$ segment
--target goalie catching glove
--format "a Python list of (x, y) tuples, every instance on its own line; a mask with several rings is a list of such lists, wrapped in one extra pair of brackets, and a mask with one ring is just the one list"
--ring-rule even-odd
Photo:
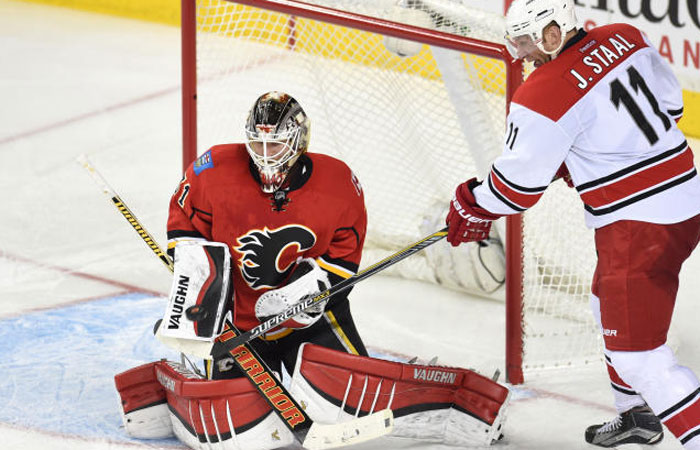
[(480, 184), (475, 177), (458, 186), (451, 204), (446, 220), (448, 227), (447, 241), (453, 246), (457, 246), (462, 243), (484, 240), (488, 238), (492, 222), (501, 216), (493, 214), (477, 205), (472, 189)]
[[(255, 309), (256, 316), (261, 323), (281, 313), (298, 303), (305, 298), (327, 290), (331, 286), (326, 272), (320, 268), (316, 261), (311, 258), (297, 260), (297, 264), (286, 285), (280, 288), (268, 291), (260, 296), (256, 302)], [(323, 300), (310, 307), (303, 312), (284, 322), (281, 326), (288, 328), (305, 328), (310, 326), (318, 320), (324, 312), (328, 300)]]

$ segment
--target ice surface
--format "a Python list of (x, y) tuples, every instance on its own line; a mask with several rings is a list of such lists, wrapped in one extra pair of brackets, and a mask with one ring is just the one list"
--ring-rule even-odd
[[(152, 323), (160, 316), (170, 277), (74, 159), (85, 152), (159, 242), (164, 243), (167, 200), (180, 178), (179, 29), (29, 3), (0, 0), (0, 143), (0, 358), (0, 448), (12, 450), (100, 450), (184, 448), (174, 440), (148, 442), (129, 439), (122, 430), (112, 376), (121, 370), (171, 354), (151, 337)], [(442, 363), (473, 368), (490, 376), (496, 369), (504, 371), (504, 316), (502, 303), (472, 298), (423, 283), (379, 276), (359, 284), (351, 296), (358, 327), (373, 352), (396, 358), (418, 357), (424, 362), (437, 355)], [(585, 370), (550, 372), (533, 377), (516, 390), (506, 426), (506, 438), (494, 448), (534, 450), (591, 448), (582, 441), (585, 426), (611, 417), (614, 412), (604, 367), (595, 363)], [(700, 256), (698, 251), (684, 267), (674, 327), (680, 361), (700, 372), (700, 340), (697, 335)], [(441, 448), (433, 444), (385, 438), (353, 447), (366, 450), (394, 448), (423, 450)], [(682, 448), (669, 437), (655, 449), (662, 450)]]

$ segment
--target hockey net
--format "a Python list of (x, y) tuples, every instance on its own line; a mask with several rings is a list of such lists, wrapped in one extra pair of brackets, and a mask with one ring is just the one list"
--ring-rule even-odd
[[(472, 176), (485, 177), (491, 162), (501, 151), (508, 102), (523, 70), (502, 51), (503, 22), (500, 16), (464, 7), (461, 0), (406, 0), (398, 7), (395, 0), (245, 0), (238, 2), (215, 0), (183, 0), (183, 41), (184, 161), (189, 162), (213, 144), (242, 141), (245, 117), (254, 100), (263, 92), (280, 89), (298, 99), (312, 121), (310, 151), (334, 155), (349, 164), (364, 186), (369, 219), (364, 263), (372, 262), (444, 226), (447, 204), (457, 184)], [(396, 266), (397, 275), (431, 281), (478, 295), (508, 299), (508, 377), (511, 382), (522, 382), (522, 371), (575, 365), (599, 359), (599, 337), (588, 306), (588, 293), (595, 260), (591, 234), (584, 226), (580, 202), (575, 192), (559, 181), (554, 183), (535, 207), (520, 218), (499, 221), (494, 229), (498, 239), (485, 248), (476, 244), (452, 250), (444, 241)], [(510, 274), (507, 287), (502, 287), (505, 264), (498, 259), (499, 247), (507, 240)]]

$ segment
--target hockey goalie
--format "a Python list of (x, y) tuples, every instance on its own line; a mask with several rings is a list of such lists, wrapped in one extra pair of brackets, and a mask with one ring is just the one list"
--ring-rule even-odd
[[(394, 420), (390, 438), (409, 438), (456, 446), (485, 446), (497, 441), (501, 435), (509, 393), (506, 387), (471, 370), (457, 368), (396, 362), (352, 354), (304, 342), (299, 348), (291, 379), (286, 381), (290, 394), (314, 422), (329, 424), (354, 420), (388, 408), (394, 413)], [(204, 375), (183, 356), (182, 363), (163, 360), (142, 365), (115, 376), (115, 383), (120, 396), (125, 430), (130, 436), (143, 439), (165, 438), (173, 435), (192, 449), (259, 450), (280, 448), (292, 444), (295, 438), (280, 416), (249, 378), (211, 379), (211, 371)], [(230, 257), (227, 246), (212, 242), (194, 241), (176, 247), (176, 266), (169, 303), (157, 332), (158, 339), (179, 351), (197, 357), (207, 357), (212, 345), (225, 327), (225, 305), (231, 295), (228, 276)], [(281, 383), (279, 373), (259, 374), (257, 380), (275, 387)], [(256, 359), (239, 360), (243, 367), (254, 368)], [(285, 402), (281, 394), (272, 401)]]
[[(185, 354), (206, 359), (202, 376), (194, 367), (167, 361), (145, 364), (115, 377), (122, 401), (126, 431), (132, 436), (146, 438), (173, 435), (193, 449), (259, 450), (283, 447), (296, 440), (309, 449), (351, 444), (389, 433), (460, 445), (486, 445), (498, 437), (509, 390), (471, 371), (387, 362), (370, 358), (353, 320), (347, 290), (315, 304), (248, 343), (211, 358), (212, 345), (226, 342), (241, 330), (247, 331), (357, 273), (367, 228), (367, 216), (362, 185), (346, 163), (324, 154), (309, 152), (310, 122), (300, 103), (284, 92), (269, 91), (256, 99), (245, 124), (245, 143), (215, 145), (190, 165), (171, 199), (168, 223), (169, 252), (174, 255), (174, 275), (168, 306), (155, 334), (161, 341)], [(292, 381), (280, 379), (286, 370)]]

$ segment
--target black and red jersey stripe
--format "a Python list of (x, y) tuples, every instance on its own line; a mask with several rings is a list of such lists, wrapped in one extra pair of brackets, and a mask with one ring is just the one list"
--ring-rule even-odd
[(696, 176), (697, 172), (694, 166), (692, 153), (686, 141), (674, 148), (639, 162), (601, 178), (580, 185), (576, 187), (585, 205), (586, 210), (593, 215), (598, 216), (616, 211), (629, 205), (676, 186)]
[(626, 383), (618, 374), (613, 365), (609, 357), (605, 354), (605, 360), (609, 377), (611, 381), (611, 385), (612, 389), (623, 394), (628, 395), (638, 395), (636, 391), (633, 390), (631, 386)]
[(516, 211), (522, 212), (531, 207), (537, 202), (548, 186), (532, 187), (524, 187), (516, 184), (510, 181), (493, 165), (488, 181), (488, 185), (492, 193), (502, 202), (510, 208)]
[(684, 110), (683, 107), (678, 108), (680, 109), (668, 110), (667, 113), (677, 122), (682, 118)]

